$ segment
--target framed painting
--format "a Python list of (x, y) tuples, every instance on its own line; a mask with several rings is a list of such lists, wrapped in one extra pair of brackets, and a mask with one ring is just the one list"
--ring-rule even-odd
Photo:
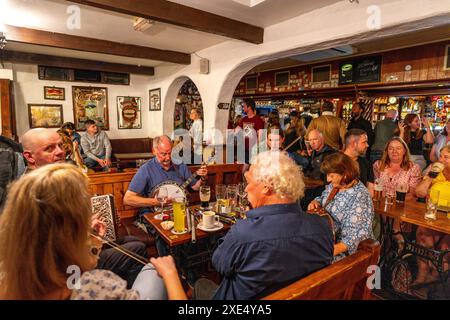
[(38, 104), (28, 104), (29, 124), (31, 128), (39, 128), (37, 127), (46, 128), (59, 128), (63, 123), (63, 109), (62, 105)]
[(159, 88), (157, 89), (155, 89), (149, 90), (149, 110), (152, 111), (157, 111), (161, 110), (161, 89)]
[(85, 127), (84, 123), (88, 120), (94, 120), (99, 128), (103, 130), (109, 130), (108, 109), (107, 88), (103, 87), (87, 87), (73, 86), (72, 89), (73, 102), (74, 122), (77, 131), (84, 131)]
[(117, 99), (118, 126), (118, 129), (142, 129), (141, 116), (141, 97), (130, 97), (118, 96)]
[(61, 87), (56, 87), (44, 86), (44, 99), (49, 100), (65, 100), (65, 88)]

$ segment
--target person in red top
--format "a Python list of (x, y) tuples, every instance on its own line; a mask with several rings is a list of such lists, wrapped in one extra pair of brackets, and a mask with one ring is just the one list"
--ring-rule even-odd
[(236, 133), (243, 129), (243, 134), (245, 138), (245, 163), (249, 164), (252, 157), (250, 155), (252, 148), (257, 148), (259, 138), (261, 134), (260, 130), (264, 130), (264, 121), (256, 113), (256, 107), (255, 103), (253, 99), (243, 99), (243, 110), (247, 115), (239, 121), (236, 129)]

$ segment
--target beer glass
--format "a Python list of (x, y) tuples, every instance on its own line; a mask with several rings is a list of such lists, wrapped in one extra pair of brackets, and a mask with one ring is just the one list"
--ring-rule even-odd
[(237, 206), (238, 192), (238, 186), (235, 184), (229, 184), (226, 189), (227, 194), (227, 198), (229, 201), (228, 205), (232, 208), (231, 209), (235, 208)]
[(398, 183), (396, 186), (396, 202), (399, 203), (403, 203), (405, 202), (405, 198), (408, 190), (408, 184), (404, 183)]
[(186, 208), (185, 199), (183, 198), (175, 198), (173, 204), (174, 228), (173, 226), (174, 233), (178, 233), (178, 234), (187, 232), (186, 231), (185, 221), (186, 213)]
[(383, 185), (380, 179), (376, 179), (375, 181), (374, 190), (374, 195), (373, 200), (376, 202), (380, 201), (382, 197), (383, 189)]
[(440, 191), (438, 190), (432, 190), (432, 188), (427, 196), (426, 203), (426, 211), (424, 216), (425, 220), (432, 221), (437, 219), (437, 209), (439, 202)]
[(226, 213), (228, 206), (227, 194), (226, 185), (222, 184), (217, 184), (215, 188), (216, 194), (217, 207), (217, 211), (220, 213)]
[(201, 204), (201, 207), (204, 209), (208, 209), (209, 207), (209, 203), (211, 195), (211, 191), (210, 186), (204, 185), (206, 186), (201, 186), (199, 192)]

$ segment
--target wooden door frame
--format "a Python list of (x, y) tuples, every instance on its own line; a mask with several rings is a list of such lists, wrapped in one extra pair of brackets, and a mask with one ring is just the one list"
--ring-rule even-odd
[(15, 111), (14, 103), (13, 86), (13, 82), (8, 79), (0, 79), (0, 96), (1, 128), (2, 129), (1, 134), (16, 141), (18, 141), (16, 126)]

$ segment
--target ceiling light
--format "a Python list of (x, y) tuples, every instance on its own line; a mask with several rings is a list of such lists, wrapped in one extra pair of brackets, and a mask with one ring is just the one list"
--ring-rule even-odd
[(257, 5), (265, 1), (266, 0), (231, 0), (233, 1), (249, 7), (252, 7)]
[(154, 25), (154, 21), (148, 19), (137, 17), (134, 19), (133, 26), (134, 30), (143, 32), (144, 31), (148, 29), (153, 25)]

